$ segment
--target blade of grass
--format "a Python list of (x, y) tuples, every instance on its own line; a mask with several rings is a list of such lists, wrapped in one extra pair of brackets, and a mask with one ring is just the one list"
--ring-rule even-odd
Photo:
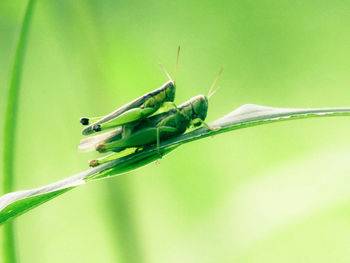
[(132, 171), (148, 164), (160, 158), (158, 150), (162, 152), (163, 156), (169, 153), (181, 145), (193, 141), (215, 135), (221, 133), (243, 128), (283, 121), (305, 118), (340, 116), (350, 116), (350, 108), (334, 108), (312, 109), (300, 109), (274, 108), (256, 105), (244, 105), (210, 124), (211, 127), (221, 129), (208, 129), (204, 127), (195, 130), (172, 139), (161, 142), (159, 148), (155, 146), (146, 149), (103, 164), (57, 182), (46, 186), (29, 190), (8, 193), (0, 197), (0, 225), (59, 195), (60, 194), (86, 182), (103, 179)]
[[(18, 101), (20, 90), (20, 84), (22, 69), (23, 66), (28, 35), (30, 24), (35, 2), (35, 0), (29, 0), (26, 9), (22, 23), (16, 49), (13, 63), (10, 75), (9, 89), (7, 95), (7, 106), (5, 112), (4, 140), (3, 147), (3, 175), (2, 190), (4, 194), (13, 190), (14, 178), (14, 158), (15, 140), (18, 105)], [(13, 263), (17, 262), (15, 244), (14, 227), (12, 223), (11, 223), (4, 226), (3, 233), (3, 263)]]

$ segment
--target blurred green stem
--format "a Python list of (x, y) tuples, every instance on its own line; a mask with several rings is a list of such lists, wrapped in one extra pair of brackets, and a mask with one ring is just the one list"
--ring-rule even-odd
[(118, 260), (124, 263), (132, 262), (136, 262), (140, 263), (145, 262), (145, 257), (143, 256), (142, 245), (139, 235), (137, 224), (137, 220), (134, 209), (135, 207), (133, 200), (135, 200), (132, 193), (132, 177), (127, 176), (116, 179), (119, 180), (106, 184), (107, 189), (108, 207), (110, 214), (111, 223), (114, 229), (113, 235), (117, 244), (116, 247), (120, 249), (116, 249), (121, 255), (116, 255)]
[[(29, 0), (26, 9), (22, 23), (16, 49), (10, 77), (9, 88), (7, 94), (7, 104), (5, 112), (4, 140), (3, 147), (3, 173), (2, 192), (7, 193), (13, 191), (14, 179), (14, 158), (15, 140), (19, 93), (20, 93), (20, 82), (27, 40), (28, 33), (31, 19), (34, 7), (35, 0)], [(17, 262), (15, 244), (14, 228), (13, 223), (7, 223), (3, 229), (3, 263), (12, 263)]]

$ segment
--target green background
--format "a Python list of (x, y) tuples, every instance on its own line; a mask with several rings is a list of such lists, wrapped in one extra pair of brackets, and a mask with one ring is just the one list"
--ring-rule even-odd
[[(350, 106), (350, 1), (331, 1), (240, 0), (232, 1), (99, 1), (37, 0), (29, 37), (21, 88), (16, 153), (16, 190), (33, 188), (53, 182), (87, 169), (87, 161), (98, 154), (77, 153), (76, 148), (81, 137), (80, 116), (103, 115), (139, 96), (158, 87), (167, 80), (157, 62), (162, 62), (173, 75), (177, 46), (182, 45), (178, 72), (176, 102), (181, 103), (198, 94), (206, 94), (220, 67), (225, 70), (218, 84), (222, 89), (210, 100), (208, 120), (212, 121), (246, 103), (293, 108)], [(293, 121), (240, 130), (184, 145), (160, 161), (128, 174), (79, 187), (16, 219), (19, 255), (22, 262), (153, 262), (233, 262), (238, 263), (305, 262), (350, 262), (350, 166), (349, 119), (345, 117)], [(5, 92), (8, 86), (10, 68), (26, 1), (0, 1), (0, 112), (3, 117)]]

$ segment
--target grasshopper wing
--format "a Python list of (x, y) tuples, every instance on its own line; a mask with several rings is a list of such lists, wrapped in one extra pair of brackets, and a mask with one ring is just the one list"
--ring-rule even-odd
[(117, 129), (101, 134), (86, 138), (81, 140), (78, 146), (78, 151), (83, 152), (87, 152), (95, 150), (96, 145), (103, 143), (107, 143), (119, 137), (121, 137), (122, 132), (122, 128), (117, 128)]

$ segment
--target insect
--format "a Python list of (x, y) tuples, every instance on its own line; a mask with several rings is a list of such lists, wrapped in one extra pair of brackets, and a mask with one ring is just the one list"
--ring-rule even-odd
[(178, 51), (177, 56), (174, 77), (173, 81), (170, 76), (163, 67), (167, 75), (168, 75), (169, 79), (164, 85), (159, 88), (155, 90), (145, 94), (125, 105), (121, 107), (109, 114), (103, 117), (86, 118), (86, 117), (80, 119), (80, 121), (83, 125), (87, 125), (87, 127), (83, 129), (82, 134), (87, 135), (97, 132), (105, 130), (111, 128), (120, 126), (140, 120), (146, 118), (155, 113), (159, 109), (164, 106), (177, 107), (174, 103), (176, 87), (175, 89), (175, 83), (180, 47), (178, 47)]
[[(179, 135), (185, 132), (189, 128), (204, 125), (210, 129), (214, 129), (205, 123), (208, 109), (208, 100), (216, 91), (211, 92), (221, 72), (220, 70), (209, 92), (208, 96), (200, 95), (196, 96), (174, 109), (150, 117), (139, 122), (135, 126), (128, 125), (110, 132), (107, 134), (102, 134), (95, 137), (94, 146), (99, 153), (110, 152), (118, 153), (123, 151), (136, 151), (148, 146), (156, 144), (161, 157), (161, 153), (159, 149), (160, 140), (168, 139)], [(90, 166), (95, 166), (106, 161), (121, 157), (117, 154), (113, 154), (103, 158), (90, 161)]]

